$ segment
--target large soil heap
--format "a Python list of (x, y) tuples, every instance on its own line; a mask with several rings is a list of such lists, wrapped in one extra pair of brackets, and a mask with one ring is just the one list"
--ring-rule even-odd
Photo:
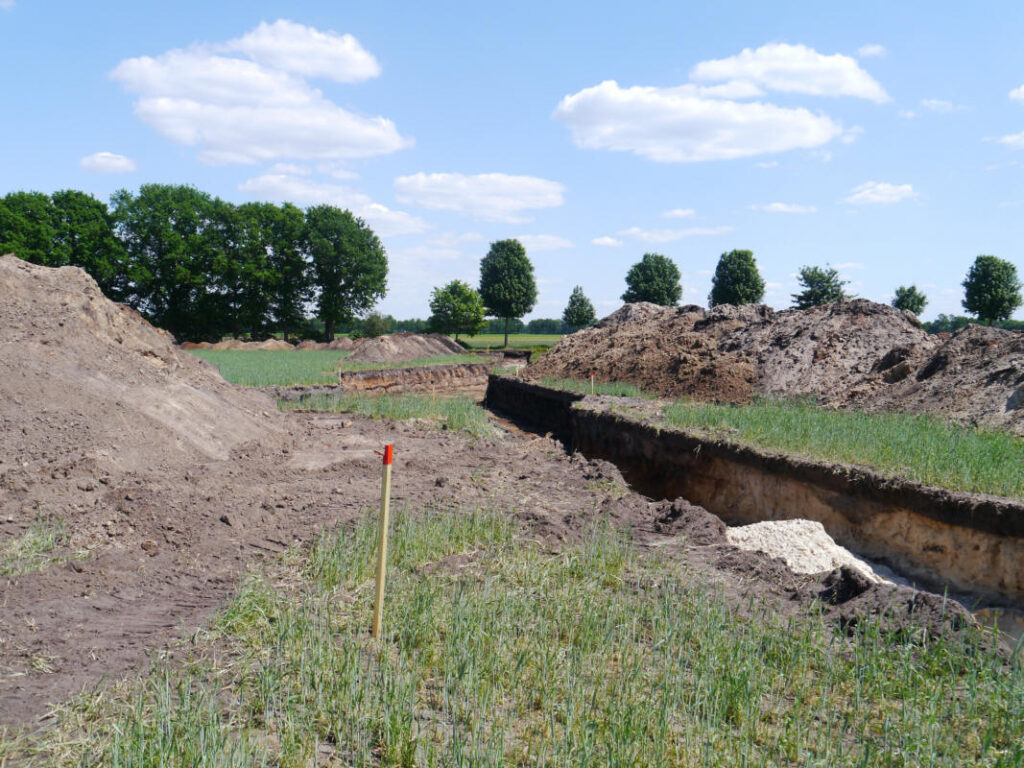
[(421, 358), (465, 353), (465, 349), (446, 336), (439, 334), (424, 334), (399, 333), (357, 341), (354, 351), (344, 362), (384, 363), (403, 362)]
[(947, 339), (926, 333), (912, 314), (866, 300), (848, 300), (806, 310), (774, 311), (767, 306), (663, 307), (650, 304), (628, 304), (605, 319), (597, 326), (563, 338), (551, 351), (527, 369), (527, 375), (584, 378), (593, 370), (598, 381), (628, 381), (665, 396), (686, 396), (709, 401), (743, 403), (757, 396), (815, 396), (824, 404), (870, 410), (899, 410), (936, 412), (963, 423), (997, 425), (1024, 434), (1024, 334), (970, 325)]
[[(35, 266), (13, 256), (0, 257), (0, 393), (0, 481), (22, 488), (42, 471), (49, 477), (66, 476), (85, 463), (91, 476), (155, 467), (170, 468), (190, 459), (226, 459), (235, 445), (260, 437), (272, 429), (274, 404), (268, 397), (230, 387), (211, 366), (178, 348), (170, 335), (149, 325), (137, 312), (106, 299), (86, 272), (74, 267), (55, 269)], [(4, 503), (16, 503), (17, 493), (5, 496)]]

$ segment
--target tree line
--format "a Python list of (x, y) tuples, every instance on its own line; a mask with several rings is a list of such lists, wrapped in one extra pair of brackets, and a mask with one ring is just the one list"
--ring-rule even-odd
[(171, 332), (179, 340), (217, 340), (227, 335), (265, 338), (276, 333), (291, 336), (310, 335), (310, 308), (328, 341), (345, 324), (369, 310), (386, 291), (387, 255), (375, 233), (351, 212), (323, 204), (303, 210), (289, 203), (279, 205), (266, 202), (233, 204), (186, 185), (147, 184), (134, 193), (123, 189), (114, 193), (109, 207), (85, 192), (66, 190), (53, 193), (13, 192), (0, 199), (0, 253), (12, 252), (30, 262), (53, 267), (72, 265), (86, 269), (108, 297), (136, 308), (152, 323)]

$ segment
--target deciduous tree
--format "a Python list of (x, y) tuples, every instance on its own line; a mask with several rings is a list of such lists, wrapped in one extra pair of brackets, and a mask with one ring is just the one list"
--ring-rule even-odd
[(596, 314), (592, 303), (584, 293), (581, 286), (575, 286), (571, 294), (563, 314), (562, 319), (571, 332), (592, 325), (596, 322)]
[(806, 309), (840, 300), (848, 297), (843, 290), (843, 286), (849, 282), (841, 280), (837, 270), (831, 267), (803, 266), (799, 271), (798, 282), (803, 286), (803, 290), (797, 294), (793, 294), (794, 307), (798, 309)]
[(434, 331), (454, 335), (457, 342), (460, 334), (475, 336), (484, 325), (484, 305), (479, 293), (466, 283), (455, 279), (442, 287), (436, 288), (432, 291), (429, 304), (431, 311), (429, 326)]
[(975, 260), (962, 284), (965, 290), (965, 295), (962, 304), (966, 311), (978, 317), (982, 322), (990, 324), (994, 321), (1007, 320), (1022, 303), (1021, 285), (1015, 265), (992, 255), (979, 255)]
[(621, 298), (627, 303), (640, 302), (649, 302), (665, 306), (675, 306), (679, 301), (683, 292), (680, 283), (681, 274), (674, 262), (662, 254), (648, 253), (643, 256), (641, 261), (633, 265), (628, 272), (626, 278), (627, 289)]
[(917, 289), (916, 285), (908, 286), (899, 286), (896, 290), (895, 295), (891, 303), (893, 307), (909, 311), (916, 315), (920, 315), (928, 302), (927, 297)]
[(537, 291), (532, 266), (521, 243), (513, 238), (492, 243), (488, 253), (481, 261), (480, 294), (488, 315), (504, 319), (505, 347), (508, 345), (509, 326), (512, 319), (520, 318), (532, 309), (536, 301)]
[(753, 253), (749, 250), (734, 250), (721, 254), (712, 282), (712, 289), (709, 295), (709, 306), (714, 306), (724, 304), (739, 305), (760, 303), (764, 297), (765, 283), (758, 270)]

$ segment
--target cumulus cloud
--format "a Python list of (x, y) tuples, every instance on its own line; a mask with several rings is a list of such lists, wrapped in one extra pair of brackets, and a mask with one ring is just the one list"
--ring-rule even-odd
[(817, 212), (817, 208), (813, 206), (796, 204), (790, 204), (779, 202), (772, 203), (758, 206), (752, 206), (755, 210), (759, 210), (770, 213), (808, 214)]
[[(174, 49), (154, 57), (144, 56), (122, 60), (112, 71), (110, 76), (137, 97), (133, 109), (140, 120), (174, 143), (198, 148), (201, 161), (211, 164), (251, 163), (279, 160), (310, 160), (333, 161), (387, 154), (412, 145), (412, 141), (400, 135), (393, 122), (383, 117), (362, 116), (337, 106), (301, 76), (321, 73), (328, 63), (345, 59), (339, 52), (324, 52), (335, 43), (344, 48), (344, 37), (325, 32), (326, 44), (313, 44), (308, 65), (300, 64), (301, 52), (294, 47), (295, 40), (322, 34), (315, 30), (286, 22), (284, 28), (276, 25), (264, 25), (241, 39), (222, 45), (195, 45), (187, 49)], [(347, 68), (338, 63), (334, 70), (335, 78), (347, 81), (367, 76), (367, 66), (354, 54)], [(276, 49), (273, 44), (274, 34), (283, 39)], [(240, 53), (251, 58), (224, 54)]]
[(134, 160), (123, 155), (109, 152), (98, 152), (79, 159), (79, 164), (81, 168), (87, 171), (101, 173), (129, 173), (135, 171), (137, 166)]
[(841, 54), (825, 55), (803, 45), (769, 44), (756, 49), (744, 49), (740, 54), (723, 59), (705, 61), (695, 65), (690, 78), (697, 83), (737, 81), (750, 82), (770, 90), (819, 96), (849, 96), (867, 99), (879, 103), (889, 102), (890, 98), (881, 85), (862, 68), (855, 59)]
[(887, 52), (886, 48), (879, 44), (866, 44), (857, 49), (857, 53), (859, 57), (863, 58), (878, 57), (885, 56)]
[(239, 190), (260, 198), (303, 205), (316, 204), (330, 204), (346, 209), (367, 221), (379, 236), (391, 236), (420, 233), (430, 228), (426, 221), (406, 212), (394, 210), (374, 201), (363, 193), (341, 185), (323, 182), (304, 176), (299, 176), (283, 173), (268, 173), (247, 180), (238, 186)]
[(664, 243), (697, 236), (713, 236), (728, 233), (734, 229), (730, 226), (718, 226), (714, 227), (696, 227), (681, 229), (658, 229), (650, 230), (634, 227), (618, 232), (622, 236), (631, 237), (647, 243)]
[(574, 243), (565, 237), (554, 235), (541, 234), (539, 235), (520, 235), (515, 238), (525, 247), (527, 251), (544, 251), (568, 249), (575, 247)]
[(325, 32), (284, 19), (269, 23), (264, 22), (243, 36), (220, 47), (225, 51), (236, 51), (273, 70), (295, 73), (304, 77), (322, 77), (345, 83), (361, 82), (378, 76), (381, 70), (377, 60), (350, 34), (340, 35), (332, 30)]
[(522, 213), (527, 210), (557, 207), (563, 204), (564, 186), (560, 183), (536, 177), (510, 175), (499, 173), (468, 175), (457, 173), (418, 173), (396, 178), (394, 184), (398, 201), (432, 210), (446, 210), (483, 220), (513, 222), (530, 221)]
[(744, 102), (707, 98), (691, 86), (668, 88), (636, 86), (624, 89), (614, 81), (607, 81), (564, 97), (553, 115), (568, 126), (574, 141), (580, 148), (626, 151), (660, 162), (694, 162), (738, 158), (820, 146), (842, 134), (842, 126), (825, 115), (815, 114), (804, 108), (785, 108), (761, 102)]
[(938, 99), (922, 99), (920, 105), (927, 110), (939, 113), (948, 113), (956, 111), (965, 111), (967, 107), (955, 104), (951, 101)]
[(916, 196), (911, 184), (896, 185), (882, 182), (869, 181), (854, 188), (844, 201), (854, 205), (865, 204), (886, 204), (895, 203)]
[(998, 142), (1017, 149), (1024, 149), (1024, 132), (1013, 134), (1004, 136), (998, 139)]
[(913, 119), (916, 117), (916, 113), (912, 110), (905, 110), (907, 109), (898, 111), (898, 116), (902, 119)]
[(661, 215), (666, 218), (692, 218), (696, 213), (694, 209), (684, 208), (676, 208), (670, 210), (664, 211)]
[(1009, 92), (1009, 97), (1014, 100), (1024, 102), (1024, 84), (1014, 89)]
[(600, 236), (592, 239), (590, 244), (601, 247), (620, 247), (624, 244), (623, 241), (610, 236)]

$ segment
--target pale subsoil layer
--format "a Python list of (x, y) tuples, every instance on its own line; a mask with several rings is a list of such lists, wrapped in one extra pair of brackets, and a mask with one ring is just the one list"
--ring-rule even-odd
[(765, 306), (720, 306), (708, 311), (698, 306), (664, 307), (644, 303), (626, 305), (596, 326), (568, 336), (526, 370), (526, 376), (586, 378), (593, 370), (598, 381), (627, 381), (659, 394), (709, 401), (743, 403), (758, 396), (781, 397), (813, 396), (824, 404), (866, 410), (897, 410), (935, 413), (965, 424), (988, 424), (1024, 434), (1024, 333), (971, 325), (946, 338), (926, 333), (912, 314), (865, 300), (848, 300), (810, 309), (775, 311)]

